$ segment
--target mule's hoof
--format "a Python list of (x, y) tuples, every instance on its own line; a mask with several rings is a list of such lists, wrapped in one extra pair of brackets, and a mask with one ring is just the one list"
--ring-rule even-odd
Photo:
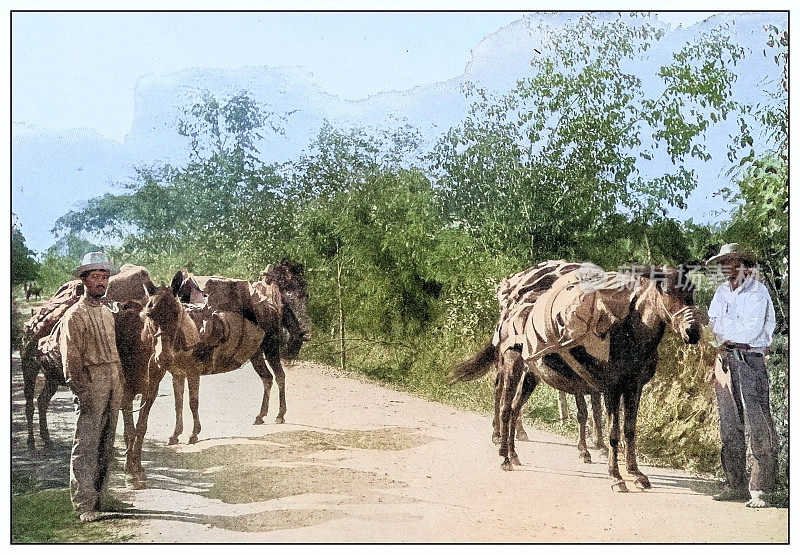
[(190, 444), (196, 444), (198, 441), (198, 437), (195, 435), (191, 436), (190, 435), (188, 442)]
[(628, 493), (629, 491), (624, 481), (625, 480), (620, 480), (614, 483), (613, 483), (611, 487), (613, 492), (614, 491), (621, 493)]
[(591, 456), (589, 452), (581, 452), (583, 453), (579, 453), (579, 458), (584, 461), (583, 462), (587, 464), (591, 464), (592, 462)]
[(501, 469), (505, 471), (512, 471), (513, 469), (512, 465), (508, 458), (507, 457), (501, 465)]
[(515, 454), (510, 457), (510, 460), (513, 465), (520, 466), (522, 465), (518, 456), (518, 455)]
[(284, 424), (285, 422), (285, 421), (284, 417), (280, 416), (278, 416), (277, 418), (276, 416), (275, 423), (278, 424)]
[(254, 425), (260, 425), (264, 424), (264, 420), (263, 417), (259, 416), (257, 416), (254, 422)]
[(179, 443), (178, 437), (177, 436), (173, 436), (168, 439), (168, 445), (174, 445)]
[(493, 435), (491, 439), (494, 444), (499, 445), (500, 443), (500, 436), (498, 435)]
[(634, 485), (638, 488), (643, 490), (645, 489), (649, 489), (652, 487), (650, 481), (646, 476), (642, 475), (635, 480)]

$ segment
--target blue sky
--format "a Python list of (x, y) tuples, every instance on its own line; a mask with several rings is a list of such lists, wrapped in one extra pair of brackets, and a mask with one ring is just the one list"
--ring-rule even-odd
[[(251, 66), (297, 66), (308, 70), (324, 91), (353, 100), (386, 90), (401, 90), (448, 79), (462, 72), (473, 48), (486, 36), (521, 17), (523, 12), (422, 13), (36, 13), (15, 13), (12, 17), (12, 121), (40, 131), (89, 127), (112, 139), (122, 140), (132, 125), (134, 105), (133, 91), (139, 76), (171, 74), (185, 68), (233, 68)], [(708, 15), (703, 13), (672, 13), (663, 17), (673, 23), (690, 24)]]

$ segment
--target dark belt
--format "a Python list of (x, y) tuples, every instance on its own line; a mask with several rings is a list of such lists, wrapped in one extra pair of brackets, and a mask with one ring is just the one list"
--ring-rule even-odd
[(720, 349), (724, 352), (728, 352), (737, 355), (738, 360), (743, 360), (743, 355), (748, 355), (758, 357), (764, 357), (764, 353), (753, 351), (749, 349), (737, 348), (726, 347)]

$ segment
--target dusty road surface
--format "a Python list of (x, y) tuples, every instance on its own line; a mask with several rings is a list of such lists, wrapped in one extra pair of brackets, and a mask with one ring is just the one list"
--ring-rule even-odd
[[(151, 417), (144, 457), (150, 489), (126, 491), (120, 471), (112, 478), (112, 493), (132, 506), (107, 520), (108, 525), (133, 532), (138, 542), (661, 542), (787, 542), (788, 509), (746, 509), (743, 503), (713, 502), (714, 481), (677, 470), (643, 466), (654, 487), (649, 492), (613, 493), (604, 463), (595, 451), (593, 465), (580, 462), (572, 439), (530, 429), (531, 442), (517, 444), (523, 466), (511, 473), (502, 471), (496, 448), (490, 441), (490, 417), (457, 409), (339, 375), (334, 369), (301, 362), (287, 369), (288, 411), (285, 424), (252, 425), (261, 397), (261, 383), (249, 365), (235, 372), (202, 378), (200, 407), (203, 426), (199, 444), (188, 446), (185, 432), (178, 446), (166, 446), (174, 421), (171, 379), (165, 378)], [(14, 467), (36, 467), (37, 474), (62, 488), (68, 476), (68, 448), (73, 419), (67, 389), (58, 390), (50, 425), (56, 436), (56, 449), (49, 454), (29, 455), (24, 446), (21, 386), (15, 383), (12, 450)], [(273, 422), (278, 403), (275, 388), (268, 422)], [(121, 424), (116, 445), (122, 453)], [(187, 408), (185, 422), (192, 422)]]

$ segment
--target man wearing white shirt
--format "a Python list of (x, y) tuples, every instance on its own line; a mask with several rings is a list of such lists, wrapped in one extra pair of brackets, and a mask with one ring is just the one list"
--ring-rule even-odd
[(709, 307), (709, 324), (719, 344), (719, 353), (712, 382), (715, 390), (720, 421), (720, 433), (722, 444), (722, 464), (726, 477), (726, 483), (721, 492), (713, 498), (719, 500), (749, 500), (746, 506), (759, 508), (768, 506), (767, 496), (773, 487), (777, 448), (777, 436), (770, 410), (769, 393), (769, 379), (765, 362), (765, 355), (771, 343), (776, 323), (773, 304), (766, 286), (754, 278), (756, 258), (737, 243), (723, 245), (719, 254), (708, 260), (707, 266), (720, 265), (727, 280), (718, 287)]

